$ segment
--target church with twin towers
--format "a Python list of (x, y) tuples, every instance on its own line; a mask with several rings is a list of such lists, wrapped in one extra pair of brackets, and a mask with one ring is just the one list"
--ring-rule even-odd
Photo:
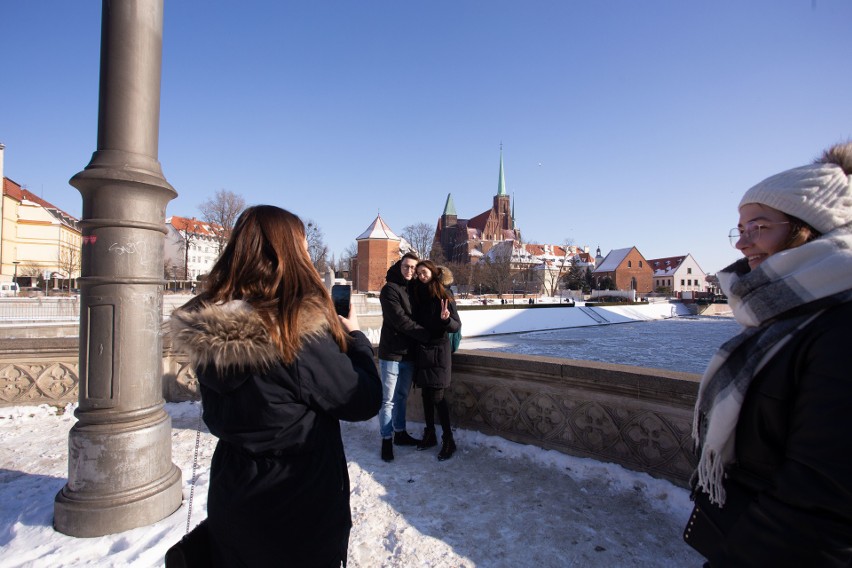
[[(512, 256), (514, 265), (516, 256), (520, 264), (526, 256), (531, 262), (534, 256), (564, 257), (566, 253), (576, 255), (578, 251), (566, 251), (555, 245), (521, 245), (521, 232), (515, 223), (513, 203), (506, 187), (502, 148), (500, 149), (497, 187), (490, 208), (475, 216), (468, 218), (459, 217), (451, 194), (447, 195), (442, 214), (437, 221), (431, 254), (440, 262), (475, 263), (499, 250)], [(387, 269), (411, 248), (410, 244), (395, 233), (379, 215), (362, 234), (356, 238), (358, 253), (351, 265), (350, 277), (355, 289), (364, 292), (376, 292), (384, 285)]]

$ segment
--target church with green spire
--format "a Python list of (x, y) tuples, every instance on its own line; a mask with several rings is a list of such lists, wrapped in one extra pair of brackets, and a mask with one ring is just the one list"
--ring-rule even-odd
[(515, 226), (514, 211), (509, 194), (506, 189), (502, 148), (501, 144), (497, 192), (494, 196), (491, 208), (469, 219), (462, 219), (458, 217), (452, 195), (448, 193), (443, 212), (438, 221), (433, 247), (433, 251), (439, 248), (445, 261), (465, 263), (476, 262), (497, 243), (509, 240), (520, 241), (520, 230)]

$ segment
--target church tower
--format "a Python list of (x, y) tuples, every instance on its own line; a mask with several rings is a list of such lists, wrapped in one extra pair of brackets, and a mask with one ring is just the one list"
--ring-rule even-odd
[(448, 194), (444, 209), (440, 219), (438, 239), (445, 259), (452, 261), (456, 261), (455, 255), (456, 239), (456, 235), (458, 227), (458, 219), (454, 203), (451, 194)]
[(493, 201), (493, 210), (497, 213), (498, 231), (514, 230), (514, 222), (511, 207), (510, 198), (506, 190), (503, 160), (502, 145), (501, 143), (498, 182), (498, 190)]

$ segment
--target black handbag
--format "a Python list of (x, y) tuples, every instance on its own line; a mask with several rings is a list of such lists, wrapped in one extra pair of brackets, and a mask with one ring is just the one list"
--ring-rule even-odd
[(724, 534), (714, 521), (702, 507), (699, 503), (696, 503), (691, 513), (683, 534), (683, 538), (686, 543), (706, 558), (710, 558), (711, 554), (718, 552), (722, 542), (724, 541)]
[(167, 550), (165, 557), (165, 568), (208, 568), (212, 566), (212, 555), (210, 535), (208, 527), (208, 522), (206, 518), (187, 534), (182, 537), (180, 541)]

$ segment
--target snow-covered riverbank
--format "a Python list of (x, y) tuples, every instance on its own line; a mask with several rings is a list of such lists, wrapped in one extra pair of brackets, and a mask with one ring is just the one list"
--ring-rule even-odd
[(476, 337), (503, 334), (557, 329), (654, 320), (689, 315), (687, 308), (682, 303), (654, 303), (604, 307), (600, 306), (589, 307), (579, 302), (575, 307), (561, 306), (557, 305), (531, 308), (522, 305), (512, 309), (472, 310), (461, 309), (459, 313), (462, 321), (462, 333), (464, 337)]

